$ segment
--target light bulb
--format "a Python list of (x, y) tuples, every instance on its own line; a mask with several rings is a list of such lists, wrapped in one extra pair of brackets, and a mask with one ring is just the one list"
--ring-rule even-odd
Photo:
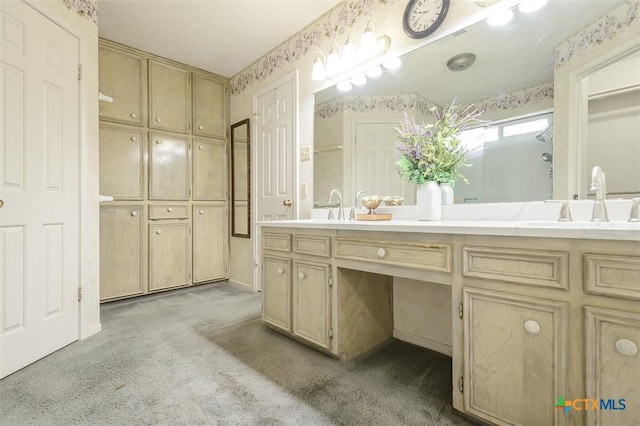
[(487, 23), (492, 26), (499, 26), (504, 25), (508, 23), (513, 19), (514, 15), (512, 9), (504, 9), (495, 12), (489, 17), (487, 19)]
[(326, 78), (326, 69), (324, 63), (320, 57), (317, 57), (313, 65), (312, 74), (312, 80), (318, 81), (323, 79)]
[(540, 9), (541, 8), (545, 6), (548, 2), (548, 0), (524, 0), (521, 4), (520, 2), (519, 8), (520, 12), (525, 13), (530, 13)]
[(338, 66), (340, 59), (339, 55), (336, 50), (332, 48), (327, 57), (327, 62), (326, 69), (328, 74), (334, 73), (338, 67)]
[(363, 33), (361, 37), (361, 43), (360, 47), (363, 52), (372, 52), (376, 50), (378, 46), (377, 37), (374, 31), (371, 27), (371, 22), (367, 27)]
[(366, 76), (370, 77), (371, 78), (375, 78), (381, 76), (383, 72), (382, 68), (379, 66), (377, 66), (370, 69), (366, 72)]
[(350, 81), (346, 80), (337, 84), (337, 89), (344, 92), (349, 91), (352, 89), (352, 85)]
[(353, 58), (355, 56), (356, 48), (355, 44), (353, 42), (350, 38), (348, 38), (345, 43), (344, 47), (343, 48), (343, 57), (345, 60), (349, 60)]
[(350, 82), (354, 85), (359, 86), (366, 84), (367, 80), (365, 74), (359, 74), (351, 78)]
[(383, 63), (383, 67), (387, 69), (392, 70), (399, 68), (401, 66), (401, 62), (400, 58), (397, 57), (393, 57), (388, 59)]

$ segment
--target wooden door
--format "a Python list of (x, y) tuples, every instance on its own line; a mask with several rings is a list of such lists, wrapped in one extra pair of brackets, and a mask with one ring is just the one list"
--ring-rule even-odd
[(568, 304), (474, 289), (464, 288), (463, 293), (464, 305), (464, 406), (467, 413), (496, 424), (545, 425), (565, 424), (566, 419), (562, 411), (555, 408), (553, 403), (560, 396), (568, 395), (566, 383), (567, 325)]
[(192, 155), (193, 173), (193, 199), (198, 201), (211, 200), (227, 200), (227, 189), (226, 142), (222, 140), (208, 140), (199, 138), (193, 140), (193, 151)]
[(101, 124), (99, 136), (100, 184), (100, 194), (113, 196), (115, 200), (144, 200), (144, 152), (145, 148), (144, 131), (129, 128), (118, 127)]
[(181, 137), (164, 134), (150, 133), (149, 150), (149, 200), (188, 200), (190, 195), (188, 160), (189, 154), (189, 141), (187, 137)]
[(145, 78), (145, 61), (140, 56), (101, 45), (99, 49), (99, 92), (113, 98), (113, 102), (100, 101), (100, 119), (105, 120), (141, 126), (144, 124), (144, 104), (146, 83)]
[(100, 296), (101, 300), (105, 300), (144, 293), (145, 288), (143, 284), (143, 213), (141, 205), (110, 205), (101, 207), (100, 216)]
[(191, 238), (190, 225), (186, 223), (151, 223), (149, 227), (149, 291), (158, 290), (173, 287), (188, 285), (191, 280)]
[(223, 81), (205, 77), (197, 74), (193, 74), (193, 134), (196, 135), (221, 139), (226, 139), (226, 114), (225, 85)]
[(268, 255), (264, 255), (263, 260), (262, 292), (263, 302), (263, 320), (268, 323), (289, 332), (291, 331), (291, 263), (290, 259)]
[(0, 192), (0, 265), (0, 379), (78, 339), (79, 323), (78, 293), (79, 289), (79, 206), (80, 146), (78, 62), (79, 40), (22, 1), (1, 1), (0, 9)]
[(189, 132), (191, 119), (190, 84), (190, 78), (189, 71), (149, 59), (149, 127), (151, 128), (185, 133)]
[(227, 246), (227, 213), (227, 206), (226, 202), (220, 202), (215, 204), (203, 205), (193, 204), (193, 282), (196, 283), (225, 278), (227, 275), (227, 265), (228, 261)]
[(327, 349), (330, 349), (330, 300), (329, 279), (330, 269), (329, 265), (298, 261), (294, 261), (293, 288), (293, 333), (298, 336)]
[[(585, 337), (586, 373), (586, 398), (597, 400), (604, 399), (609, 409), (590, 410), (586, 411), (588, 425), (636, 425), (640, 416), (640, 355), (637, 350), (640, 345), (640, 314), (616, 311), (585, 306)], [(620, 399), (625, 399), (623, 408)]]

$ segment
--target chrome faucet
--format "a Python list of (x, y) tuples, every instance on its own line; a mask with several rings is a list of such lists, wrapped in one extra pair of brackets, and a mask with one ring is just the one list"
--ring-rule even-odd
[(349, 216), (349, 220), (355, 220), (355, 209), (358, 208), (360, 201), (360, 197), (362, 196), (366, 196), (367, 194), (363, 191), (358, 191), (355, 197), (355, 202), (353, 207), (351, 208)]
[[(330, 203), (332, 200), (334, 194), (338, 196), (338, 220), (343, 220), (345, 219), (344, 215), (343, 206), (343, 201), (341, 192), (337, 189), (333, 189), (330, 193), (329, 195), (328, 202)], [(333, 220), (333, 212), (330, 208), (328, 220)]]
[(606, 191), (606, 175), (598, 165), (592, 168), (592, 181), (590, 190), (596, 191), (596, 196), (592, 214), (591, 222), (609, 222), (605, 201), (607, 192)]

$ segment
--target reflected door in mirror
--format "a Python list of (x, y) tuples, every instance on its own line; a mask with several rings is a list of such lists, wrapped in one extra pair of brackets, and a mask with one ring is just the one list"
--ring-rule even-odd
[(231, 155), (232, 177), (232, 236), (237, 237), (250, 238), (250, 186), (249, 182), (250, 172), (250, 139), (249, 118), (231, 125)]

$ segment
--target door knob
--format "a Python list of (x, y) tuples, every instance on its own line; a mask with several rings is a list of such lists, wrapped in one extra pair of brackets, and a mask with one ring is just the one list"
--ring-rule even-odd
[(131, 216), (136, 217), (138, 213), (136, 212), (138, 211), (132, 211), (131, 214)]
[(281, 275), (284, 274), (284, 269), (282, 268), (278, 268), (277, 271), (277, 273)]
[(199, 125), (198, 128), (199, 130), (203, 130), (205, 128), (201, 125)]
[(159, 122), (160, 124), (161, 120), (160, 118), (156, 118), (155, 120), (158, 124)]
[(168, 209), (167, 207), (167, 212), (172, 212), (173, 210), (173, 208), (169, 207)]
[(3, 199), (2, 201), (0, 198), (0, 207), (1, 209), (4, 205)]
[(204, 149), (203, 148), (203, 145), (199, 145), (198, 148), (200, 150)]
[(298, 274), (298, 278), (301, 280), (305, 279), (305, 274), (301, 272)]
[(287, 207), (291, 207), (293, 204), (292, 200), (290, 199), (288, 199), (283, 201), (283, 205)]
[(159, 230), (157, 230), (154, 232), (158, 235), (161, 234), (161, 230), (157, 229)]
[(204, 210), (199, 210), (199, 214), (202, 215), (204, 214)]
[(130, 116), (132, 118), (137, 118), (137, 114), (135, 113), (131, 113)]

